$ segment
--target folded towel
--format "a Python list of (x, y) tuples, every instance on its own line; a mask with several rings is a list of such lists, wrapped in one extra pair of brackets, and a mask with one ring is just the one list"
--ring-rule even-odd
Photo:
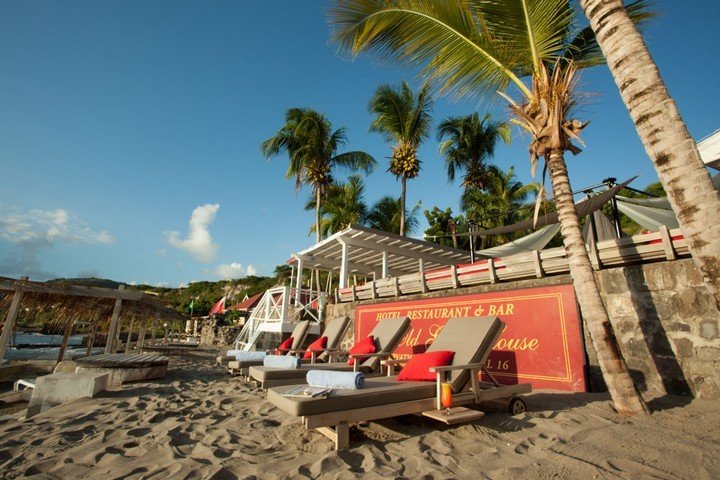
[(264, 351), (248, 351), (234, 350), (237, 361), (242, 362), (262, 362), (267, 355)]
[(351, 372), (320, 370), (310, 370), (307, 374), (306, 378), (308, 385), (316, 387), (327, 387), (337, 389), (360, 389), (364, 387), (365, 381), (364, 376), (362, 372)]
[(301, 362), (300, 357), (293, 356), (289, 355), (268, 355), (263, 359), (263, 364), (265, 367), (285, 369), (296, 369), (300, 368)]
[(233, 357), (237, 355), (237, 353), (242, 352), (244, 352), (244, 350), (241, 350), (231, 349), (227, 351), (226, 355), (229, 356), (233, 356)]

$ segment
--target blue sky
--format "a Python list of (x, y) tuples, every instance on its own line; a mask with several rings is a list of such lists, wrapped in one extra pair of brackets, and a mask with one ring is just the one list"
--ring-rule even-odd
[[(250, 273), (269, 274), (291, 254), (314, 243), (308, 232), (314, 213), (302, 210), (309, 191), (295, 194), (292, 182), (283, 180), (288, 159), (280, 157), (268, 163), (260, 154), (259, 144), (278, 130), (288, 107), (309, 107), (321, 111), (338, 127), (348, 128), (349, 148), (368, 151), (382, 164), (366, 181), (369, 204), (387, 194), (399, 195), (399, 183), (385, 171), (389, 148), (378, 135), (368, 133), (367, 103), (378, 84), (413, 79), (408, 71), (364, 56), (354, 61), (338, 57), (329, 42), (325, 11), (332, 3), (320, 1), (32, 1), (0, 1), (0, 176), (0, 275), (16, 277), (24, 273), (36, 279), (92, 275), (124, 281), (176, 285)], [(720, 98), (714, 86), (720, 75), (720, 60), (714, 48), (720, 4), (710, 1), (681, 2), (665, 0), (654, 2), (660, 15), (646, 30), (646, 41), (692, 134), (697, 140), (717, 129)], [(591, 122), (583, 136), (588, 148), (578, 157), (567, 157), (573, 186), (591, 185), (608, 176), (623, 178), (642, 173), (635, 186), (641, 187), (657, 179), (606, 68), (598, 67), (582, 74), (582, 90), (593, 94), (580, 113)], [(408, 202), (458, 210), (459, 184), (448, 184), (434, 139), (420, 150), (424, 171), (408, 184)], [(530, 181), (526, 139), (515, 133), (512, 146), (499, 146), (494, 161), (503, 168), (513, 165), (522, 181)], [(508, 114), (499, 100), (490, 105), (472, 101), (454, 102), (442, 98), (435, 101), (435, 121), (451, 115), (490, 111), (499, 119)], [(195, 232), (189, 237), (189, 222), (194, 211)]]

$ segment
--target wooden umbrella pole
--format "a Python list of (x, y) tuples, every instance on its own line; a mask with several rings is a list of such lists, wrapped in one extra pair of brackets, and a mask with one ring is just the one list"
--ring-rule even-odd
[(62, 343), (57, 358), (56, 365), (63, 361), (64, 355), (69, 341), (69, 337), (71, 334), (75, 321), (74, 319), (69, 319), (66, 323), (65, 329), (63, 335)]
[(125, 353), (129, 353), (132, 343), (132, 336), (135, 319), (136, 315), (133, 314), (130, 321), (127, 340), (125, 348)]

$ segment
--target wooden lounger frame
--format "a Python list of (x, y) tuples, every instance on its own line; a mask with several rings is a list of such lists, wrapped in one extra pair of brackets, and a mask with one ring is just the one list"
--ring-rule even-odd
[[(330, 412), (306, 416), (302, 416), (302, 423), (308, 429), (316, 429), (334, 442), (336, 450), (348, 449), (349, 445), (349, 424), (411, 414), (419, 414), (423, 412), (442, 409), (441, 398), (441, 385), (452, 371), (462, 370), (470, 372), (468, 383), (457, 393), (453, 394), (453, 405), (458, 406), (510, 398), (533, 391), (531, 384), (501, 385), (487, 370), (484, 365), (490, 353), (489, 349), (478, 358), (476, 363), (444, 366), (440, 367), (431, 367), (430, 371), (436, 374), (436, 395), (433, 397), (405, 402), (394, 403), (334, 412)], [(408, 359), (384, 360), (381, 365), (387, 367), (389, 377), (395, 365), (406, 363)], [(492, 382), (479, 382), (478, 377), (482, 370)], [(502, 332), (501, 328), (495, 334), (489, 345), (494, 345)]]
[[(349, 424), (394, 417), (402, 415), (421, 413), (425, 411), (441, 409), (439, 390), (446, 371), (463, 369), (471, 371), (470, 389), (453, 395), (453, 405), (479, 404), (483, 402), (504, 399), (531, 392), (532, 388), (529, 383), (513, 385), (500, 385), (485, 369), (482, 364), (471, 364), (431, 368), (437, 375), (437, 396), (423, 399), (334, 412), (330, 412), (302, 417), (302, 423), (308, 429), (316, 429), (335, 443), (335, 450), (341, 450), (349, 448)], [(480, 369), (492, 379), (493, 383), (479, 382), (477, 378)]]

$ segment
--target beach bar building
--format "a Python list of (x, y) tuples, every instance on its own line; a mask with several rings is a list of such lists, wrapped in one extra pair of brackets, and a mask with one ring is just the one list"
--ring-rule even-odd
[[(448, 319), (454, 317), (495, 315), (508, 324), (486, 365), (493, 376), (508, 384), (530, 382), (535, 387), (579, 392), (604, 388), (595, 353), (582, 324), (564, 247), (544, 248), (559, 230), (557, 215), (551, 214), (539, 217), (538, 229), (523, 238), (498, 247), (470, 252), (352, 224), (309, 248), (293, 254), (288, 263), (294, 267), (293, 285), (284, 288), (289, 292), (310, 291), (330, 297), (324, 320), (347, 316), (354, 321), (345, 345), (363, 338), (383, 319), (406, 316), (411, 320), (411, 329), (395, 351), (395, 356), (404, 357), (424, 351)], [(643, 388), (657, 395), (668, 393), (714, 394), (720, 387), (717, 373), (708, 372), (713, 362), (696, 353), (720, 348), (718, 315), (693, 264), (685, 241), (666, 198), (629, 198), (619, 195), (633, 179), (617, 184), (612, 178), (575, 205), (580, 215), (588, 218), (585, 231), (586, 245), (595, 274), (630, 369), (643, 377)], [(608, 219), (599, 209), (610, 202), (612, 212), (622, 211), (646, 229), (644, 234), (624, 236), (616, 218)], [(500, 228), (503, 232), (532, 230), (532, 220)], [(471, 237), (502, 233), (495, 230), (473, 230)], [(310, 273), (310, 289), (303, 287), (304, 271)], [(326, 282), (321, 285), (319, 272), (326, 272)], [(720, 176), (714, 176), (715, 183), (720, 187)]]

